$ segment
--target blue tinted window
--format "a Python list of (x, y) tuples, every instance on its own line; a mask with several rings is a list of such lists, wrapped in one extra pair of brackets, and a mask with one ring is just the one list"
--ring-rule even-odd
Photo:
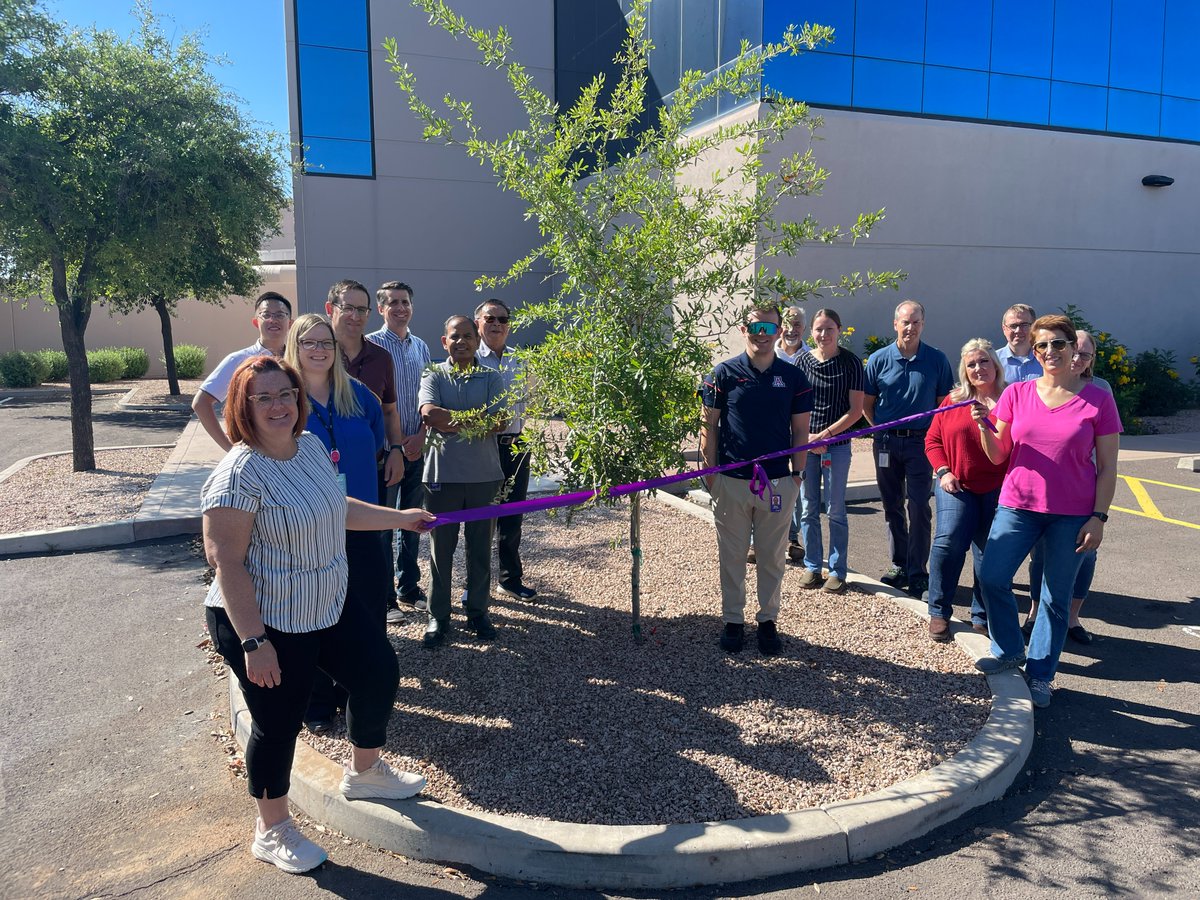
[(1053, 0), (994, 0), (991, 68), (993, 72), (1042, 77), (1049, 77), (1051, 73), (1051, 39), (1053, 31)]
[(299, 50), (300, 70), (300, 95), (303, 104), (302, 123), (305, 137), (332, 137), (368, 141), (372, 138), (368, 55), (362, 52), (302, 46)]
[[(751, 48), (762, 45), (762, 4), (758, 2), (744, 2), (744, 0), (722, 0), (721, 11), (720, 62), (723, 64), (737, 58), (742, 40), (746, 40)], [(656, 4), (652, 3), (651, 8)]]
[(717, 27), (717, 0), (683, 0), (682, 69), (686, 71), (695, 70), (705, 74), (718, 68)]
[(1162, 65), (1164, 0), (1112, 0), (1112, 34), (1109, 84), (1113, 87), (1158, 93), (1162, 86)]
[(1112, 132), (1158, 136), (1159, 126), (1160, 97), (1156, 94), (1142, 93), (1114, 89), (1110, 89), (1109, 96), (1107, 130)]
[(867, 56), (886, 59), (922, 62), (924, 55), (924, 38), (925, 0), (858, 0), (855, 30), (854, 53), (858, 56)]
[(367, 2), (345, 2), (331, 3), (327, 0), (295, 0), (297, 43), (349, 49), (367, 49)]
[(305, 138), (304, 161), (306, 174), (322, 174), (372, 176), (374, 172), (372, 154), (372, 144), (367, 141), (355, 141), (314, 138)]
[(852, 102), (852, 57), (822, 53), (804, 53), (797, 57), (777, 57), (768, 63), (764, 71), (764, 81), (772, 89), (783, 95), (811, 103), (835, 106), (850, 106)]
[(922, 66), (917, 64), (857, 58), (854, 63), (853, 105), (865, 108), (920, 112), (922, 99)]
[(1054, 7), (1054, 26), (1053, 79), (1095, 85), (1107, 85), (1109, 62), (1111, 0), (1056, 0)]
[(1168, 97), (1162, 97), (1161, 136), (1200, 142), (1200, 101)]
[(928, 0), (927, 11), (925, 62), (929, 64), (981, 70), (988, 70), (991, 36), (992, 0)]
[(1106, 127), (1107, 98), (1108, 90), (1102, 87), (1061, 82), (1052, 82), (1051, 91), (1050, 124), (1062, 127), (1103, 131)]
[(677, 87), (680, 78), (681, 42), (681, 0), (655, 0), (648, 10), (647, 33), (654, 47), (649, 56), (650, 74), (660, 95), (669, 93)]
[(926, 66), (924, 80), (924, 99), (922, 111), (929, 114), (976, 118), (986, 118), (988, 103), (988, 73), (932, 66)]
[(1048, 124), (1049, 108), (1049, 80), (994, 74), (990, 78), (989, 101), (989, 119), (1036, 124)]
[(1196, 99), (1200, 99), (1200, 19), (1200, 3), (1195, 0), (1167, 0), (1166, 11), (1162, 94)]
[(805, 22), (830, 26), (835, 30), (833, 43), (827, 46), (830, 51), (845, 54), (853, 53), (854, 43), (855, 0), (763, 0), (763, 38), (769, 42), (778, 41), (790, 23), (800, 28)]

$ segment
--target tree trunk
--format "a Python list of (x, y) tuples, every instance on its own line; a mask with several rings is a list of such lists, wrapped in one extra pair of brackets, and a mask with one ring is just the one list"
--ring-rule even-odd
[(69, 297), (65, 261), (55, 257), (52, 261), (52, 292), (58, 313), (63, 347), (67, 357), (71, 395), (72, 450), (74, 472), (89, 471), (96, 469), (92, 417), (92, 397), (84, 337), (91, 310), (90, 301), (82, 297)]
[(171, 317), (165, 298), (161, 296), (153, 296), (151, 303), (159, 315), (163, 345), (165, 365), (170, 396), (179, 396), (181, 392), (179, 387), (176, 364), (173, 351), (173, 341)]
[(631, 495), (630, 548), (632, 558), (631, 577), (632, 629), (634, 640), (640, 644), (643, 640), (640, 612), (640, 569), (642, 553), (640, 541), (640, 517), (642, 493), (638, 492)]

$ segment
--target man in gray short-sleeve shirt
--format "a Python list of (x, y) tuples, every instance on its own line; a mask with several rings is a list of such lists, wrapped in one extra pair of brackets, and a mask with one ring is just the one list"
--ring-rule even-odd
[[(423, 424), (445, 436), (441, 446), (427, 450), (423, 478), (426, 489), (426, 508), (434, 514), (489, 505), (494, 502), (504, 480), (495, 435), (473, 440), (464, 439), (450, 420), (453, 412), (484, 408), (491, 414), (500, 410), (505, 385), (499, 372), (478, 366), (475, 357), (480, 338), (475, 323), (467, 316), (453, 316), (446, 321), (442, 344), (450, 358), (423, 374), (418, 401)], [(467, 575), (467, 625), (480, 639), (489, 640), (496, 634), (488, 615), (491, 570), (490, 555), (494, 518), (464, 523)], [(424, 639), (425, 647), (436, 647), (444, 643), (449, 631), (451, 600), (451, 567), (460, 529), (458, 525), (442, 525), (431, 532), (431, 565), (432, 587), (429, 599), (430, 617)]]

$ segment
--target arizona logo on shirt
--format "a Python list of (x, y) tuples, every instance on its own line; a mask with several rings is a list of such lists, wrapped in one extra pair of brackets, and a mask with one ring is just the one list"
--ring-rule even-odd
[(781, 375), (776, 375), (773, 379), (773, 387), (783, 388), (787, 387)]

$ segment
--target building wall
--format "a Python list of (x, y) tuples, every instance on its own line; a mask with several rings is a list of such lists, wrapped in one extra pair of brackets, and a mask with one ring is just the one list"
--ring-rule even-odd
[[(831, 174), (822, 196), (783, 206), (783, 213), (798, 217), (811, 210), (822, 223), (850, 224), (859, 211), (886, 207), (886, 219), (870, 238), (856, 247), (811, 247), (789, 264), (793, 275), (833, 277), (847, 271), (902, 269), (909, 274), (900, 291), (806, 304), (810, 310), (831, 304), (855, 330), (856, 347), (870, 333), (893, 337), (892, 310), (900, 298), (915, 297), (928, 306), (927, 339), (953, 357), (966, 339), (981, 335), (999, 344), (1001, 311), (1014, 302), (1028, 302), (1042, 314), (1075, 303), (1099, 329), (1111, 332), (1135, 351), (1162, 346), (1184, 360), (1200, 348), (1200, 320), (1193, 313), (1200, 276), (1200, 184), (1189, 176), (1200, 162), (1200, 147), (1190, 144), (834, 110), (822, 112), (825, 122), (813, 152)], [(1171, 187), (1145, 188), (1140, 180), (1150, 173), (1176, 177)], [(801, 151), (808, 146), (807, 135), (795, 132), (783, 152)]]
[[(308, 174), (295, 179), (297, 277), (300, 312), (322, 311), (328, 287), (342, 278), (355, 278), (373, 290), (383, 281), (400, 278), (416, 289), (413, 331), (433, 344), (440, 335), (443, 320), (452, 313), (469, 312), (483, 297), (475, 291), (473, 280), (481, 274), (500, 274), (538, 243), (536, 225), (523, 220), (524, 206), (518, 197), (499, 191), (490, 172), (459, 150), (421, 141), (421, 127), (394, 81), (381, 46), (386, 37), (396, 37), (401, 55), (417, 75), (419, 91), (435, 107), (446, 92), (472, 101), (478, 121), (490, 136), (500, 136), (519, 125), (523, 115), (503, 74), (477, 65), (474, 46), (429, 26), (424, 15), (405, 3), (371, 2), (371, 72), (374, 103), (375, 178), (347, 178)], [(498, 4), (485, 0), (465, 0), (454, 5), (472, 24), (490, 28), (503, 23), (512, 35), (515, 55), (529, 70), (542, 90), (553, 95), (554, 29), (553, 0), (523, 0), (518, 4)], [(294, 6), (288, 1), (289, 82), (293, 136), (298, 135)], [(547, 295), (543, 269), (536, 271), (519, 286), (499, 293), (512, 305)], [(383, 324), (375, 311), (368, 326), (372, 331)]]

